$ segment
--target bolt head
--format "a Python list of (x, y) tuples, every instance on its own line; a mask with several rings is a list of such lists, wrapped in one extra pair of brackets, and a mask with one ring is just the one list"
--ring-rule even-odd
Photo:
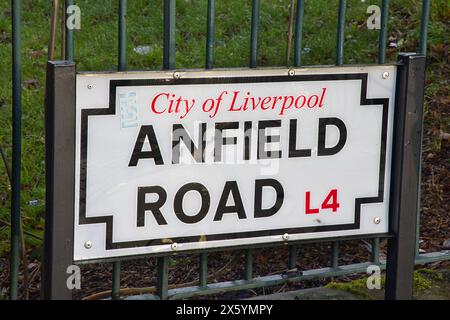
[(176, 250), (178, 248), (178, 244), (176, 242), (171, 244), (171, 248), (172, 250)]
[(175, 72), (174, 71), (173, 76), (175, 79), (178, 79), (182, 76), (181, 75), (179, 72)]
[(92, 247), (92, 242), (91, 241), (87, 241), (84, 243), (84, 247), (87, 249), (91, 249)]
[(387, 79), (389, 76), (389, 72), (385, 72), (382, 74), (382, 78), (384, 79)]
[(377, 217), (375, 217), (373, 221), (375, 224), (379, 224), (381, 222), (381, 218)]
[(282, 239), (285, 241), (289, 240), (289, 235), (290, 234), (286, 233), (282, 235)]
[(93, 87), (93, 85), (92, 84), (88, 84), (87, 87), (90, 91)]
[(288, 74), (290, 76), (294, 76), (295, 74), (295, 70), (293, 69), (289, 69)]

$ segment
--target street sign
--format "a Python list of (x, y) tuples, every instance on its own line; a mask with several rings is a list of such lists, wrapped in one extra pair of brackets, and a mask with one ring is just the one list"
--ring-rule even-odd
[(78, 261), (138, 255), (322, 238), (388, 233), (388, 217), (396, 66), (348, 67), (211, 71), (78, 74), (76, 81), (76, 130), (74, 242), (74, 260)]

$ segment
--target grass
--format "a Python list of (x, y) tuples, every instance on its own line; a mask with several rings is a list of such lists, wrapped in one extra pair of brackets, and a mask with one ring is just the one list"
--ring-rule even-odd
[[(348, 292), (361, 299), (372, 300), (384, 298), (382, 297), (386, 284), (386, 275), (383, 273), (380, 280), (381, 287), (379, 291), (375, 289), (371, 290), (367, 289), (367, 278), (363, 277), (346, 282), (330, 282), (324, 287)], [(429, 269), (419, 269), (414, 272), (413, 276), (414, 288), (413, 286), (414, 295), (417, 296), (437, 285), (439, 288), (439, 284), (445, 280), (443, 274), (437, 271)]]
[[(45, 175), (44, 166), (44, 98), (45, 68), (49, 35), (50, 0), (23, 0), (23, 23), (22, 28), (23, 50), (23, 108), (22, 213), (26, 230), (42, 235), (44, 224)], [(115, 70), (117, 62), (117, 17), (118, 1), (106, 0), (97, 1), (77, 0), (82, 15), (81, 28), (75, 35), (75, 58), (78, 70)], [(163, 32), (162, 1), (133, 0), (128, 2), (128, 43), (127, 52), (129, 69), (153, 70), (162, 68)], [(248, 65), (251, 10), (251, 0), (216, 0), (216, 30), (214, 48), (214, 67), (243, 67)], [(303, 46), (305, 50), (302, 61), (304, 65), (333, 64), (336, 38), (337, 1), (306, 0)], [(205, 59), (206, 11), (206, 0), (177, 0), (176, 68), (203, 68)], [(259, 64), (265, 67), (286, 65), (286, 36), (289, 18), (289, 0), (261, 0)], [(347, 64), (376, 62), (378, 31), (367, 29), (366, 24), (368, 4), (380, 4), (381, 0), (374, 1), (349, 0), (346, 19), (344, 61)], [(1, 1), (0, 8), (0, 142), (11, 160), (11, 13), (8, 1)], [(388, 50), (388, 60), (395, 61), (398, 51), (415, 50), (418, 46), (420, 1), (398, 0), (391, 2), (388, 36), (399, 46)], [(446, 1), (433, 1), (429, 34), (429, 44), (447, 46), (449, 14)], [(448, 90), (445, 73), (445, 54), (436, 56), (432, 49), (431, 62), (435, 68), (429, 70), (428, 76), (433, 80), (426, 90), (427, 98), (433, 99), (444, 90)], [(2, 163), (0, 169), (0, 219), (8, 221), (10, 209), (10, 188), (6, 173)], [(9, 227), (0, 222), (0, 257), (8, 252)], [(432, 110), (427, 109), (428, 113), (433, 115), (426, 124), (448, 131), (448, 123)], [(431, 150), (440, 150), (440, 140), (432, 136), (425, 147)], [(147, 55), (139, 55), (133, 49), (139, 45), (151, 47)], [(27, 244), (33, 247), (39, 247), (40, 241), (27, 236)]]

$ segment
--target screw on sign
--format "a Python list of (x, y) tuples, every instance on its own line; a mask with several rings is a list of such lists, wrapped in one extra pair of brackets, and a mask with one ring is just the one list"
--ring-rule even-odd
[(84, 245), (86, 249), (91, 249), (92, 247), (92, 242), (90, 241), (86, 241)]

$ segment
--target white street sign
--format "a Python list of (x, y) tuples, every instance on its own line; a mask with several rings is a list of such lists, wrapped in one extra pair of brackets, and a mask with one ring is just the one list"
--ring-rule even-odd
[(180, 78), (176, 80), (171, 72), (77, 74), (76, 110), (77, 114), (74, 261), (231, 246), (370, 234), (382, 234), (388, 232), (389, 187), (396, 66), (366, 66), (362, 67), (305, 68), (292, 70), (280, 69), (180, 72)]

